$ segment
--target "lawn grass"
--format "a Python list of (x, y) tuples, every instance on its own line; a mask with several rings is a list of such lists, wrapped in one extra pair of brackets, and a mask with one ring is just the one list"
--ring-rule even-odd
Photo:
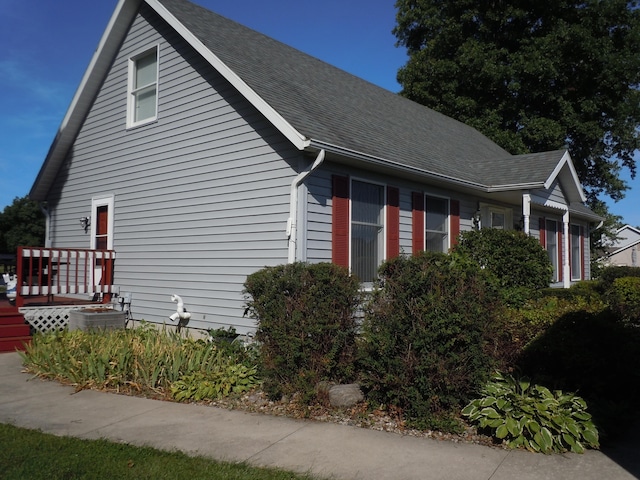
[(179, 452), (166, 452), (146, 447), (137, 447), (125, 444), (112, 443), (105, 440), (82, 440), (70, 437), (59, 437), (37, 431), (20, 428), (10, 425), (0, 424), (0, 478), (6, 480), (109, 479), (148, 479), (195, 480), (200, 479), (217, 480), (311, 480), (315, 477), (296, 474), (281, 470), (251, 467), (245, 464), (236, 464), (216, 461), (200, 457), (191, 457)]

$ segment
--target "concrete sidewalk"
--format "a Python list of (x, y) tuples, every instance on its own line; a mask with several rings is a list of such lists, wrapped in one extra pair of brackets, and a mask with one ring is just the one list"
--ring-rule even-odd
[(90, 439), (106, 438), (113, 441), (172, 450), (223, 460), (275, 467), (338, 479), (458, 479), (462, 480), (551, 479), (632, 479), (640, 475), (640, 442), (625, 443), (603, 452), (589, 450), (586, 454), (545, 455), (405, 436), (347, 426), (226, 410), (212, 407), (182, 404), (90, 391), (74, 392), (73, 388), (37, 379), (21, 371), (20, 357), (15, 353), (0, 354), (0, 422), (54, 434)]

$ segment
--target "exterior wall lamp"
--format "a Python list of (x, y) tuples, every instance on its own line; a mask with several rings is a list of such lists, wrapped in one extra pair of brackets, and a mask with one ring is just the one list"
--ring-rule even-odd
[(90, 220), (90, 218), (86, 216), (79, 218), (79, 221), (81, 226), (84, 230), (86, 234), (87, 230), (91, 223)]
[(478, 231), (481, 227), (481, 212), (479, 208), (474, 214), (472, 219), (473, 223), (473, 228)]

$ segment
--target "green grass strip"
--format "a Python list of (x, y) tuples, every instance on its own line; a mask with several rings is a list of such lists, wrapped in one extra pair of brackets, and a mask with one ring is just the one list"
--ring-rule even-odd
[(276, 469), (260, 468), (239, 464), (220, 462), (200, 457), (191, 457), (179, 452), (167, 452), (145, 447), (138, 447), (101, 440), (85, 440), (69, 437), (60, 437), (0, 423), (0, 477), (4, 480), (25, 480), (115, 479), (194, 480), (200, 479), (215, 480), (310, 480), (317, 477), (297, 474)]

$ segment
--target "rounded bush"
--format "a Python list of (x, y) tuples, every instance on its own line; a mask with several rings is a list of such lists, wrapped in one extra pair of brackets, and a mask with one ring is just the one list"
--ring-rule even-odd
[(492, 361), (485, 348), (485, 336), (497, 305), (497, 296), (487, 280), (487, 276), (477, 265), (447, 255), (423, 252), (415, 256), (395, 258), (383, 264), (380, 269), (381, 287), (374, 291), (365, 311), (360, 360), (362, 381), (371, 399), (380, 403), (400, 407), (412, 424), (423, 428), (430, 427), (447, 428), (446, 420), (451, 412), (468, 402), (470, 396), (480, 388), (492, 370)]
[(321, 381), (345, 382), (353, 380), (356, 351), (356, 336), (357, 324), (355, 312), (360, 302), (360, 284), (345, 268), (329, 263), (310, 264), (296, 263), (271, 267), (267, 267), (249, 276), (245, 283), (245, 295), (248, 313), (258, 321), (256, 339), (261, 345), (260, 352), (261, 366), (265, 392), (273, 399), (285, 395), (300, 394), (300, 401), (307, 402), (314, 398), (316, 385)]
[(546, 252), (540, 244), (538, 240), (521, 232), (488, 228), (478, 230), (465, 231), (460, 235), (458, 244), (454, 248), (455, 254), (462, 255), (471, 259), (491, 274), (506, 300), (517, 303), (528, 295), (529, 291), (548, 287), (552, 279), (553, 269)]
[(631, 324), (640, 325), (640, 277), (621, 277), (614, 280), (606, 295), (611, 310), (622, 320)]

